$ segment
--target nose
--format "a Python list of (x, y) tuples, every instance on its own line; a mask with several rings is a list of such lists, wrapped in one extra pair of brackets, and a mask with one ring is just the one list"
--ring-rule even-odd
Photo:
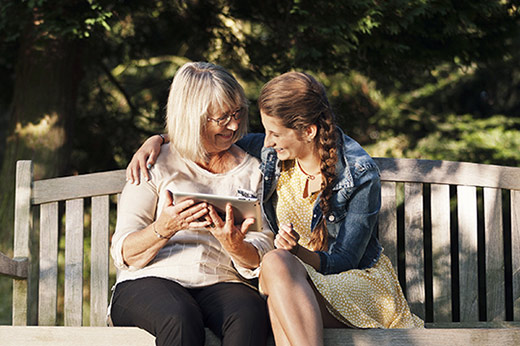
[(233, 131), (237, 131), (239, 127), (240, 121), (242, 120), (238, 119), (238, 120), (233, 117), (231, 117), (230, 121), (226, 126), (226, 128)]
[(273, 147), (274, 145), (274, 141), (272, 139), (272, 135), (268, 134), (266, 134), (264, 140), (264, 146), (267, 147)]

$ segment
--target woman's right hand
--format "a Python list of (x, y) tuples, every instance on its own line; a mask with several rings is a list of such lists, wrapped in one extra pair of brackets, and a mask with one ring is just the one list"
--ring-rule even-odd
[(211, 222), (202, 218), (207, 215), (209, 211), (207, 203), (198, 203), (196, 204), (194, 200), (188, 199), (177, 204), (173, 204), (173, 199), (170, 192), (166, 191), (165, 205), (161, 214), (156, 221), (156, 230), (163, 236), (169, 238), (173, 236), (179, 230), (191, 228), (201, 228), (208, 227)]
[(147, 139), (133, 156), (126, 170), (126, 180), (133, 184), (140, 185), (140, 173), (143, 174), (144, 179), (148, 180), (150, 179), (148, 171), (155, 163), (157, 158), (160, 153), (161, 147), (163, 143), (163, 138), (157, 134)]

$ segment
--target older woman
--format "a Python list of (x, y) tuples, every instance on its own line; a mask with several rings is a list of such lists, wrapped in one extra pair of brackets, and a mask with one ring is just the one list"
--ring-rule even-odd
[(228, 205), (224, 221), (212, 206), (190, 200), (175, 204), (169, 191), (199, 192), (233, 196), (244, 194), (261, 196), (261, 174), (258, 169), (259, 161), (246, 153), (234, 144), (246, 131), (248, 107), (243, 90), (235, 78), (221, 67), (207, 63), (187, 63), (178, 70), (172, 83), (167, 106), (167, 130), (172, 142), (162, 148), (163, 153), (149, 173), (150, 179), (139, 185), (127, 184), (122, 192), (116, 229), (112, 241), (111, 252), (119, 271), (110, 310), (113, 325), (138, 326), (155, 335), (157, 345), (204, 345), (205, 325), (222, 339), (223, 345), (265, 345), (268, 326), (265, 302), (249, 282), (258, 276), (258, 268), (263, 255), (273, 248), (273, 234), (268, 228), (258, 231), (247, 231), (253, 220), (247, 219), (240, 225), (234, 225), (232, 210)]

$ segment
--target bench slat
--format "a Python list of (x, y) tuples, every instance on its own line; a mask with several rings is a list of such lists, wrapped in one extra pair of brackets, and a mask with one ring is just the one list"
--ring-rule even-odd
[(66, 222), (65, 245), (65, 277), (64, 294), (65, 298), (64, 305), (64, 310), (65, 326), (81, 326), (82, 322), (83, 268), (83, 245), (84, 217), (83, 213), (84, 207), (84, 203), (83, 199), (76, 199), (74, 200), (66, 201)]
[[(15, 197), (14, 242), (14, 258), (30, 258), (30, 252), (29, 245), (31, 221), (31, 189), (33, 178), (33, 167), (31, 161), (17, 161), (16, 181), (15, 185), (16, 191)], [(28, 294), (28, 286), (29, 280), (21, 279), (15, 279), (13, 282), (13, 298), (12, 319), (13, 325), (27, 325)]]
[(515, 321), (520, 321), (520, 191), (511, 191), (511, 216), (512, 260), (512, 266), (513, 298), (513, 315)]
[(504, 282), (505, 274), (504, 249), (503, 223), (502, 216), (502, 193), (501, 189), (483, 188), (484, 204), (484, 218), (485, 240), (486, 283), (487, 321), (505, 320), (505, 286)]
[(410, 183), (405, 183), (404, 189), (405, 209), (405, 236), (406, 288), (406, 296), (409, 302), (411, 311), (424, 320), (426, 313), (425, 308), (425, 288), (424, 265), (424, 252), (423, 248), (424, 240), (423, 213), (423, 188), (422, 184)]
[[(452, 345), (488, 345), (515, 346), (520, 344), (520, 333), (518, 328), (462, 328), (430, 329), (390, 329), (386, 330), (378, 329), (366, 330), (344, 329), (324, 329), (324, 345), (345, 345), (368, 346), (379, 345), (406, 346), (410, 345), (423, 346)], [(154, 338), (144, 330), (133, 327), (114, 327), (110, 328), (98, 327), (22, 327), (0, 326), (0, 338), (3, 342), (2, 346), (67, 346), (71, 345), (80, 346), (109, 346), (123, 344), (129, 346), (139, 346), (154, 345)], [(219, 346), (220, 342), (214, 334), (206, 329), (206, 346)], [(266, 345), (271, 346), (275, 345), (271, 337)]]
[(54, 326), (56, 323), (57, 301), (58, 254), (58, 202), (40, 205), (40, 260), (39, 279), (38, 324), (45, 326)]
[(383, 182), (381, 187), (382, 203), (381, 209), (379, 215), (379, 225), (378, 223), (379, 238), (384, 250), (385, 255), (389, 258), (393, 265), (397, 274), (397, 226), (396, 203), (396, 183), (390, 182)]
[(106, 325), (106, 321), (109, 283), (108, 284), (109, 271), (109, 196), (92, 197), (92, 217), (91, 250), (91, 288), (90, 292), (91, 296), (90, 305), (90, 326), (102, 326)]
[(451, 265), (451, 255), (450, 246), (451, 242), (450, 233), (450, 194), (449, 185), (431, 184), (431, 221), (432, 245), (433, 303), (433, 317), (435, 322), (447, 322), (452, 321), (452, 314)]
[(466, 185), (497, 188), (502, 188), (520, 190), (520, 168), (493, 165), (462, 162), (431, 160), (405, 159), (379, 158), (374, 159), (382, 172), (381, 179), (385, 181), (408, 182), (435, 183), (454, 185)]
[(479, 321), (478, 300), (478, 256), (477, 258), (478, 246), (477, 215), (477, 196), (475, 187), (463, 186), (457, 186), (457, 204), (459, 246), (458, 252), (459, 260), (459, 279), (460, 301), (460, 321)]
[(91, 197), (100, 195), (113, 194), (121, 192), (126, 182), (125, 174), (125, 170), (117, 170), (113, 171), (87, 174), (76, 176), (64, 177), (34, 181), (32, 196), (32, 203), (37, 204), (55, 201), (67, 200)]

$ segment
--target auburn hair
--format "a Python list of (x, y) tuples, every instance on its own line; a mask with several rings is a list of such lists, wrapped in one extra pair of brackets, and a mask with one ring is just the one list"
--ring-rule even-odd
[(284, 127), (296, 130), (300, 134), (311, 125), (317, 125), (317, 133), (314, 139), (314, 143), (321, 159), (320, 169), (322, 176), (322, 190), (320, 200), (320, 205), (323, 215), (322, 219), (311, 236), (310, 247), (314, 250), (326, 250), (328, 246), (327, 242), (328, 236), (326, 216), (330, 213), (332, 190), (336, 175), (336, 165), (338, 161), (337, 150), (338, 137), (336, 127), (335, 116), (331, 108), (323, 85), (310, 75), (300, 72), (288, 72), (277, 77), (268, 82), (262, 89), (258, 102), (259, 110), (266, 115), (275, 117), (281, 120)]

